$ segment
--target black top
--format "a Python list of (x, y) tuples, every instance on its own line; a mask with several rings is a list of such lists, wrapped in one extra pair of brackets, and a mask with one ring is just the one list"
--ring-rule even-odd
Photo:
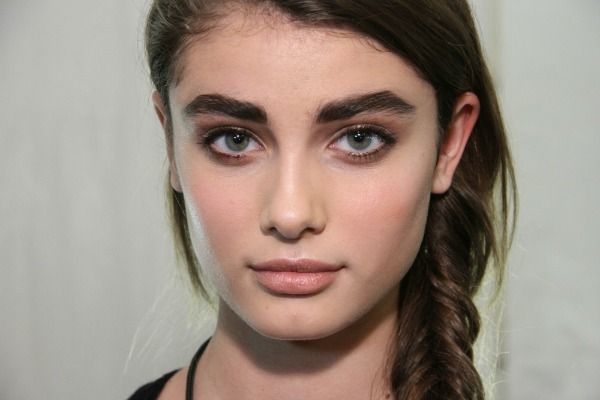
[[(135, 391), (127, 400), (156, 400), (159, 396), (167, 382), (178, 370), (174, 370), (164, 375), (158, 379), (144, 385)], [(186, 384), (186, 400), (190, 400), (193, 399), (193, 382), (198, 362), (208, 343), (208, 339), (198, 350), (194, 356), (190, 364), (187, 375)]]
[(153, 400), (157, 399), (168, 380), (179, 370), (174, 370), (164, 375), (160, 378), (152, 382), (146, 384), (136, 390), (134, 394), (129, 397), (128, 400)]

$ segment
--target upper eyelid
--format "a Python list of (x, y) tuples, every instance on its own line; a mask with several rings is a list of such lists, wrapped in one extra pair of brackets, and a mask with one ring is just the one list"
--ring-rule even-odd
[(207, 142), (211, 143), (215, 141), (219, 137), (224, 135), (231, 131), (236, 131), (241, 132), (245, 134), (250, 138), (256, 142), (262, 147), (264, 146), (262, 142), (252, 130), (242, 127), (232, 125), (230, 126), (220, 126), (208, 129), (201, 133), (201, 138), (203, 142)]
[(372, 124), (356, 124), (340, 129), (334, 140), (328, 145), (328, 149), (338, 142), (354, 129), (367, 128), (373, 131), (379, 138), (382, 143), (374, 149), (367, 151), (350, 151), (343, 149), (334, 149), (343, 154), (344, 157), (357, 163), (368, 163), (373, 160), (373, 157), (378, 157), (379, 160), (383, 155), (397, 143), (398, 138), (395, 132), (378, 125)]
[[(357, 123), (344, 126), (336, 130), (331, 136), (332, 137), (328, 142), (327, 147), (332, 145), (354, 129), (368, 129), (373, 131), (385, 141), (388, 142), (393, 142), (397, 140), (397, 135), (392, 131), (378, 124), (370, 123)], [(263, 138), (252, 129), (243, 126), (233, 125), (223, 125), (221, 126), (217, 126), (203, 130), (200, 135), (201, 138), (204, 143), (210, 142), (211, 143), (215, 141), (218, 137), (227, 133), (231, 130), (245, 133), (250, 138), (256, 142), (262, 147), (266, 147)]]
[(385, 141), (390, 141), (395, 142), (397, 139), (397, 135), (392, 131), (382, 126), (375, 124), (363, 123), (365, 124), (355, 124), (346, 126), (338, 130), (333, 139), (331, 143), (334, 143), (350, 132), (354, 129), (371, 129), (374, 133), (378, 135)]

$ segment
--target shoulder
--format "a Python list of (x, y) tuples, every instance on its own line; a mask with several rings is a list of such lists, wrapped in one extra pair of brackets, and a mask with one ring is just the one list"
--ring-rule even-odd
[(159, 400), (180, 399), (185, 393), (185, 387), (186, 373), (187, 369), (181, 369), (172, 371), (155, 380), (144, 385), (137, 389), (127, 400)]
[(187, 368), (184, 368), (177, 371), (168, 381), (164, 387), (157, 400), (179, 400), (184, 398), (186, 393)]
[(190, 367), (172, 371), (164, 375), (160, 378), (139, 388), (128, 400), (179, 400), (186, 397), (186, 390), (188, 370), (191, 366), (193, 372), (195, 372), (196, 367), (200, 358), (204, 352), (210, 340), (209, 338), (197, 351), (192, 360)]

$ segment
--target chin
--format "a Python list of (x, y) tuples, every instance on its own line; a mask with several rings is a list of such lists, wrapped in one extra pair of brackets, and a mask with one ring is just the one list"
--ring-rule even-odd
[(278, 316), (273, 314), (269, 315), (268, 318), (260, 318), (253, 321), (247, 321), (248, 324), (254, 331), (263, 336), (272, 339), (286, 341), (304, 341), (324, 339), (335, 335), (345, 330), (352, 325), (353, 321), (340, 319), (340, 315), (333, 312), (313, 313), (309, 315), (302, 313), (295, 313), (290, 310), (286, 313)]
[(322, 329), (311, 329), (307, 327), (296, 326), (291, 329), (289, 327), (285, 327), (270, 329), (265, 329), (261, 330), (255, 329), (261, 335), (271, 339), (283, 341), (310, 341), (324, 339), (333, 335), (338, 332), (338, 330), (332, 329), (328, 330)]

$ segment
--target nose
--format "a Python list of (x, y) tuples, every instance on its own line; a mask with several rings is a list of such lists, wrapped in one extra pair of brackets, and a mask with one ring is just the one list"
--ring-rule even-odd
[(312, 168), (299, 157), (295, 158), (290, 158), (280, 161), (269, 177), (264, 204), (261, 215), (260, 222), (263, 233), (276, 236), (283, 240), (292, 241), (297, 240), (309, 233), (316, 234), (321, 233), (325, 228), (327, 218), (325, 208), (325, 194), (322, 190), (322, 178), (316, 168)]

